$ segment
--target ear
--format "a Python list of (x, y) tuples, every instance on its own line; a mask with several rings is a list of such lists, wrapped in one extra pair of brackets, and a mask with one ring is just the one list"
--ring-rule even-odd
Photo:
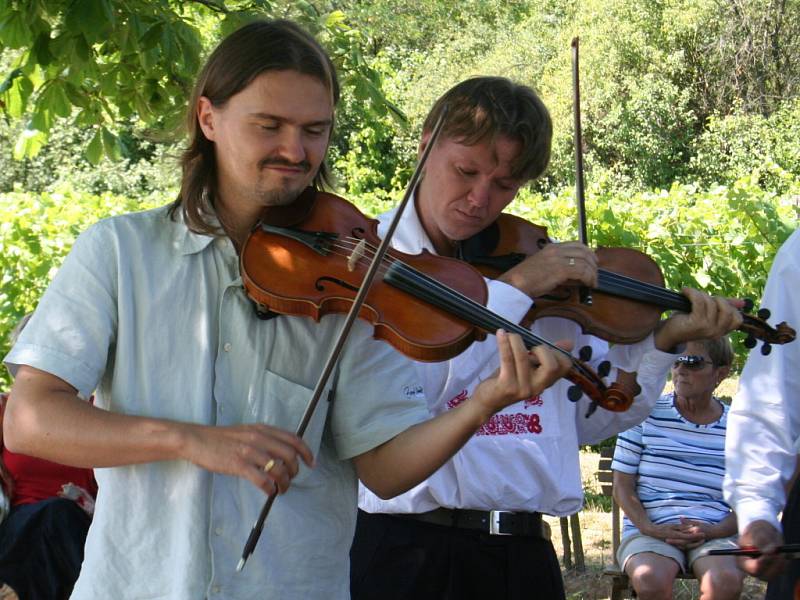
[(731, 367), (729, 366), (722, 366), (717, 368), (717, 386), (729, 375)]
[(430, 140), (432, 131), (423, 132), (418, 148), (418, 160), (422, 155)]
[(199, 125), (203, 133), (208, 140), (214, 141), (215, 137), (215, 118), (216, 114), (215, 109), (211, 101), (206, 96), (201, 96), (198, 101), (196, 109), (196, 114)]

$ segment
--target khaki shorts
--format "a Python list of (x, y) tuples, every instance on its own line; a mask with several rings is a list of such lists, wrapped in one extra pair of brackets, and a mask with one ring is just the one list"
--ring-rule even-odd
[(710, 550), (719, 549), (738, 548), (737, 536), (713, 539), (695, 548), (685, 551), (664, 541), (638, 533), (626, 537), (621, 542), (617, 554), (618, 563), (624, 571), (627, 560), (633, 555), (648, 552), (654, 553), (671, 558), (679, 565), (683, 572), (687, 571), (697, 559), (707, 555)]

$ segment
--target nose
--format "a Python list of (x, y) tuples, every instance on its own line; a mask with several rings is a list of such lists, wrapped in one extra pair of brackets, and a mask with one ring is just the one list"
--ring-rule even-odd
[(302, 129), (294, 127), (284, 127), (279, 143), (278, 152), (281, 157), (292, 163), (300, 163), (306, 159), (306, 153), (303, 138)]
[(478, 210), (486, 207), (489, 203), (490, 185), (489, 181), (478, 178), (474, 181), (467, 197), (471, 207)]

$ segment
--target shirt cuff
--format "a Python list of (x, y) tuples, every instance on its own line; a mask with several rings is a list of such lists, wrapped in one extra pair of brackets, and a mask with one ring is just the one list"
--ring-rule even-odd
[(737, 517), (738, 530), (740, 534), (744, 531), (747, 526), (756, 521), (761, 520), (765, 521), (772, 525), (778, 531), (783, 531), (777, 516), (779, 511), (774, 509), (769, 503), (763, 500), (751, 500), (749, 501), (741, 501), (734, 507)]
[(660, 375), (668, 372), (678, 355), (663, 351), (656, 348), (653, 342), (653, 337), (649, 336), (650, 346), (642, 357), (638, 371), (640, 374), (646, 372), (649, 374), (656, 374)]
[(486, 283), (488, 288), (488, 297), (487, 308), (493, 312), (500, 315), (516, 324), (520, 322), (533, 305), (533, 301), (528, 295), (511, 285), (497, 280), (490, 279), (486, 279)]

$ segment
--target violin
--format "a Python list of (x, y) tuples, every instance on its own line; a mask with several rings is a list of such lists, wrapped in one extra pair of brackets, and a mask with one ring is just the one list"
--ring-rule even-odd
[[(535, 299), (534, 305), (523, 321), (524, 325), (544, 316), (558, 316), (577, 322), (584, 332), (614, 343), (628, 344), (640, 341), (656, 328), (665, 310), (691, 311), (691, 303), (684, 294), (666, 289), (663, 276), (657, 263), (645, 254), (634, 249), (602, 247), (595, 250), (599, 263), (597, 288), (590, 288), (591, 304), (582, 301), (580, 286), (560, 286), (548, 294)], [(551, 243), (545, 228), (504, 212), (494, 223), (472, 238), (461, 243), (461, 258), (475, 266), (486, 277), (495, 278)], [(748, 301), (742, 311), (743, 321), (739, 329), (747, 334), (745, 345), (749, 348), (756, 346), (756, 340), (764, 341), (760, 352), (769, 354), (772, 344), (784, 344), (793, 341), (796, 336), (795, 330), (783, 322), (772, 328), (766, 321), (771, 316), (767, 309), (761, 308), (756, 316), (748, 314), (752, 307), (752, 301)]]
[[(425, 252), (414, 256), (390, 249), (358, 315), (373, 325), (373, 337), (387, 341), (407, 357), (423, 361), (440, 361), (452, 358), (474, 342), (501, 328), (519, 334), (529, 349), (543, 343), (569, 356), (573, 366), (565, 377), (573, 383), (568, 392), (569, 400), (578, 401), (584, 392), (594, 404), (612, 411), (624, 411), (631, 405), (635, 393), (622, 383), (615, 382), (607, 386), (602, 379), (611, 369), (607, 362), (600, 365), (597, 372), (567, 352), (534, 335), (527, 328), (506, 320), (485, 307), (488, 292), (483, 276), (466, 262)], [(324, 314), (348, 312), (379, 240), (376, 221), (366, 218), (356, 207), (340, 197), (309, 188), (291, 205), (268, 208), (243, 245), (240, 255), (240, 269), (246, 291), (261, 312), (304, 316), (319, 320)]]

